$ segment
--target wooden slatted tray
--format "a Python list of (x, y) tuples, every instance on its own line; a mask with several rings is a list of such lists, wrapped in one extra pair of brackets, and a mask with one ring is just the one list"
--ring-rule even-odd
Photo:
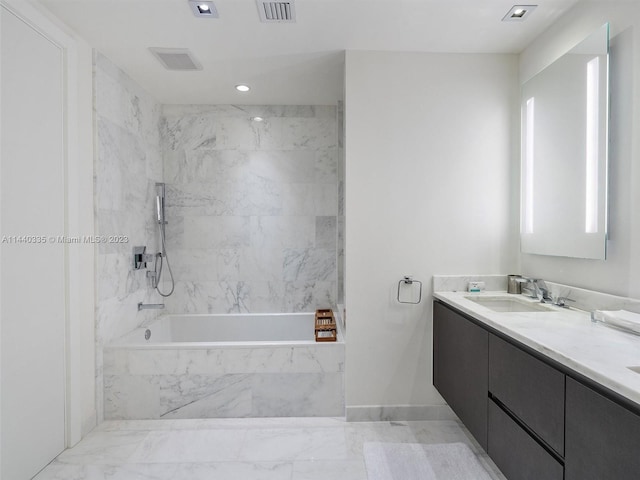
[(317, 309), (315, 315), (315, 340), (318, 342), (328, 342), (337, 340), (337, 327), (334, 315), (332, 309)]

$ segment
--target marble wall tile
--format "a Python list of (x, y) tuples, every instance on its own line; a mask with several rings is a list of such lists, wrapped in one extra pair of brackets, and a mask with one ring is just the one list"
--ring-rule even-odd
[(214, 149), (217, 143), (216, 131), (217, 127), (217, 120), (214, 115), (203, 113), (170, 118), (163, 116), (160, 122), (160, 127), (162, 132), (163, 146), (165, 150), (175, 151), (182, 150), (197, 150), (203, 148), (210, 149)]
[(219, 376), (190, 374), (181, 376), (161, 376), (157, 378), (160, 388), (160, 418), (216, 418), (233, 417), (238, 418), (250, 416), (252, 405), (252, 391), (249, 375), (225, 375)]
[[(317, 223), (316, 218), (310, 216), (256, 216), (251, 218), (251, 246), (256, 249), (262, 250), (266, 249), (270, 251), (280, 251), (285, 248), (305, 248), (318, 247), (317, 240)], [(323, 246), (327, 248), (335, 248), (335, 242)]]
[[(336, 107), (286, 106), (228, 106), (163, 106), (160, 127), (162, 134), (164, 171), (168, 189), (167, 208), (168, 218), (167, 245), (178, 282), (175, 294), (166, 301), (169, 312), (220, 313), (234, 311), (267, 312), (301, 311), (334, 305), (336, 300), (337, 273), (338, 145)], [(262, 116), (265, 122), (253, 122), (251, 116)]]
[[(157, 311), (137, 312), (137, 302), (159, 303), (145, 275), (145, 271), (132, 271), (131, 253), (133, 245), (146, 245), (149, 252), (158, 251), (159, 244), (154, 219), (155, 183), (162, 180), (162, 160), (159, 131), (160, 107), (149, 95), (104, 56), (96, 54), (94, 64), (96, 139), (96, 152), (94, 169), (96, 234), (106, 236), (126, 236), (129, 241), (118, 243), (102, 243), (97, 246), (96, 303), (96, 358), (97, 410), (101, 421), (104, 408), (110, 410), (110, 397), (105, 403), (103, 372), (102, 346), (157, 316)], [(145, 408), (123, 394), (123, 401), (131, 403), (129, 408), (136, 411)]]
[(326, 308), (333, 304), (337, 287), (336, 282), (332, 280), (326, 281), (311, 281), (307, 283), (301, 283), (297, 281), (287, 282), (284, 285), (285, 292), (283, 300), (284, 304), (284, 311), (299, 312), (305, 312), (314, 310), (316, 308)]
[(318, 216), (316, 219), (316, 227), (315, 231), (316, 235), (315, 242), (315, 246), (319, 248), (335, 248), (337, 240), (337, 216)]
[(109, 347), (104, 350), (104, 393), (105, 417), (110, 420), (162, 418), (199, 418), (305, 416), (344, 416), (344, 344), (337, 344), (237, 347), (217, 347), (193, 349), (170, 349), (164, 348), (144, 349)]
[(197, 216), (193, 217), (185, 217), (184, 222), (184, 246), (188, 249), (200, 249), (242, 247), (250, 245), (251, 232), (250, 225), (250, 217), (246, 216)]
[(322, 215), (326, 216), (335, 215), (337, 211), (337, 186), (332, 184), (289, 183), (281, 186), (282, 204), (282, 214), (287, 215), (307, 215), (311, 216)]
[(316, 149), (334, 147), (337, 141), (337, 126), (335, 118), (285, 118), (282, 122), (282, 148), (287, 149), (312, 148)]
[(165, 348), (146, 348), (142, 349), (111, 347), (104, 349), (104, 364), (106, 373), (113, 376), (118, 375), (207, 375), (277, 373), (344, 373), (344, 344), (336, 343), (331, 345), (308, 345), (239, 347), (218, 347), (191, 349)]
[(176, 280), (174, 295), (164, 299), (166, 310), (171, 312), (190, 313), (250, 313), (251, 300), (250, 295), (251, 284), (243, 281), (224, 281), (209, 282)]
[(252, 416), (262, 417), (281, 416), (344, 416), (344, 395), (343, 390), (344, 376), (340, 373), (325, 373), (321, 374), (299, 373), (274, 373), (268, 374), (254, 375), (252, 387)]
[(178, 184), (170, 186), (167, 191), (168, 221), (175, 216), (193, 216), (197, 215), (224, 216), (274, 215), (282, 213), (282, 207), (284, 186), (264, 179), (257, 179), (253, 182), (237, 183), (210, 183), (195, 182), (188, 184)]
[(340, 372), (327, 373), (268, 373), (209, 375), (186, 374), (182, 375), (104, 375), (105, 420), (147, 419), (272, 417), (337, 416), (344, 416), (344, 374)]
[(315, 174), (315, 179), (320, 183), (338, 184), (338, 167), (340, 150), (334, 146), (324, 149), (319, 149), (316, 151)]
[(305, 284), (309, 284), (316, 281), (324, 281), (335, 280), (335, 275), (336, 269), (335, 264), (336, 260), (335, 253), (335, 249), (325, 249), (317, 248), (315, 249), (286, 249), (284, 257), (284, 270), (283, 277), (285, 282), (301, 282)]
[(338, 102), (337, 110), (338, 136), (338, 146), (336, 155), (337, 161), (337, 239), (337, 273), (338, 277), (337, 290), (337, 300), (338, 304), (344, 304), (344, 267), (345, 259), (344, 257), (345, 247), (345, 167), (344, 134), (345, 136), (344, 115), (344, 106), (343, 102)]
[(104, 415), (106, 420), (118, 420), (134, 418), (139, 419), (146, 419), (159, 418), (162, 412), (160, 406), (160, 386), (154, 381), (153, 377), (135, 376), (124, 375), (112, 376), (105, 373), (104, 378)]
[(313, 117), (322, 118), (333, 118), (335, 115), (335, 107), (331, 106), (311, 106), (289, 105), (218, 105), (213, 108), (209, 105), (163, 105), (162, 110), (163, 116), (168, 119), (174, 118), (178, 118), (190, 115), (212, 114), (213, 116), (228, 117), (247, 117), (260, 116), (264, 118), (292, 117), (305, 118)]

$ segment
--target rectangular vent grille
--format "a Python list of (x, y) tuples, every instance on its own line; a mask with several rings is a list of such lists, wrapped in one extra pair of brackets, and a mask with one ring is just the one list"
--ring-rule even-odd
[(259, 12), (261, 22), (265, 23), (278, 22), (295, 22), (295, 9), (293, 1), (274, 1), (256, 0)]
[(189, 50), (186, 49), (160, 48), (153, 47), (149, 49), (166, 69), (176, 71), (189, 71), (202, 70), (202, 65), (194, 58)]

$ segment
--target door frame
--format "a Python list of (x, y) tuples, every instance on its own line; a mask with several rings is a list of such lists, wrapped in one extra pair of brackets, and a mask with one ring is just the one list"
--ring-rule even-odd
[[(50, 41), (60, 47), (63, 54), (64, 122), (65, 236), (72, 237), (93, 236), (95, 231), (93, 210), (94, 202), (93, 187), (94, 155), (92, 51), (90, 46), (79, 38), (42, 6), (22, 0), (0, 0), (0, 15), (11, 14), (15, 15)], [(95, 244), (72, 244), (64, 243), (65, 275), (65, 447), (73, 446), (96, 425), (95, 370)]]

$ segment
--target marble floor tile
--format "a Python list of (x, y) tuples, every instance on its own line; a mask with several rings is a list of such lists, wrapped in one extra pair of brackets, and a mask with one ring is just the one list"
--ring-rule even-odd
[(237, 480), (241, 479), (262, 480), (291, 480), (292, 472), (293, 465), (289, 462), (218, 462), (214, 463), (205, 463), (185, 465), (180, 465), (175, 474), (172, 480)]
[(429, 421), (427, 422), (410, 422), (409, 429), (414, 439), (412, 442), (424, 444), (449, 443), (463, 442), (468, 444), (474, 453), (481, 451), (481, 447), (471, 438), (467, 430), (456, 421)]
[(291, 480), (293, 466), (290, 462), (277, 463), (214, 462), (216, 463), (171, 463), (107, 465), (51, 465), (33, 480), (213, 480), (236, 480), (241, 479), (264, 480)]
[(292, 480), (326, 480), (330, 479), (349, 480), (367, 480), (367, 475), (365, 465), (363, 459), (353, 459), (349, 460), (317, 460), (293, 461), (293, 471)]
[(84, 464), (109, 464), (126, 463), (132, 455), (149, 434), (146, 432), (123, 430), (118, 431), (102, 432), (92, 432), (73, 448), (64, 451), (57, 457), (56, 461), (61, 463)]
[(39, 474), (35, 476), (33, 480), (95, 480), (87, 474), (87, 467), (83, 465), (69, 465), (53, 463), (44, 468)]
[(246, 461), (271, 461), (294, 460), (314, 460), (347, 459), (347, 451), (344, 428), (340, 427), (327, 428), (291, 428), (263, 429), (257, 430), (248, 436), (242, 452), (242, 459)]
[(441, 443), (462, 442), (469, 445), (494, 480), (506, 479), (459, 421), (346, 422), (341, 418), (315, 418), (226, 418), (222, 419), (119, 421), (104, 422), (73, 448), (66, 450), (33, 480), (367, 480), (363, 454), (364, 442), (410, 443)]
[(221, 462), (238, 460), (246, 435), (246, 429), (223, 429), (209, 430), (202, 429), (198, 430), (151, 431), (128, 460), (133, 463), (181, 463), (204, 462)]

